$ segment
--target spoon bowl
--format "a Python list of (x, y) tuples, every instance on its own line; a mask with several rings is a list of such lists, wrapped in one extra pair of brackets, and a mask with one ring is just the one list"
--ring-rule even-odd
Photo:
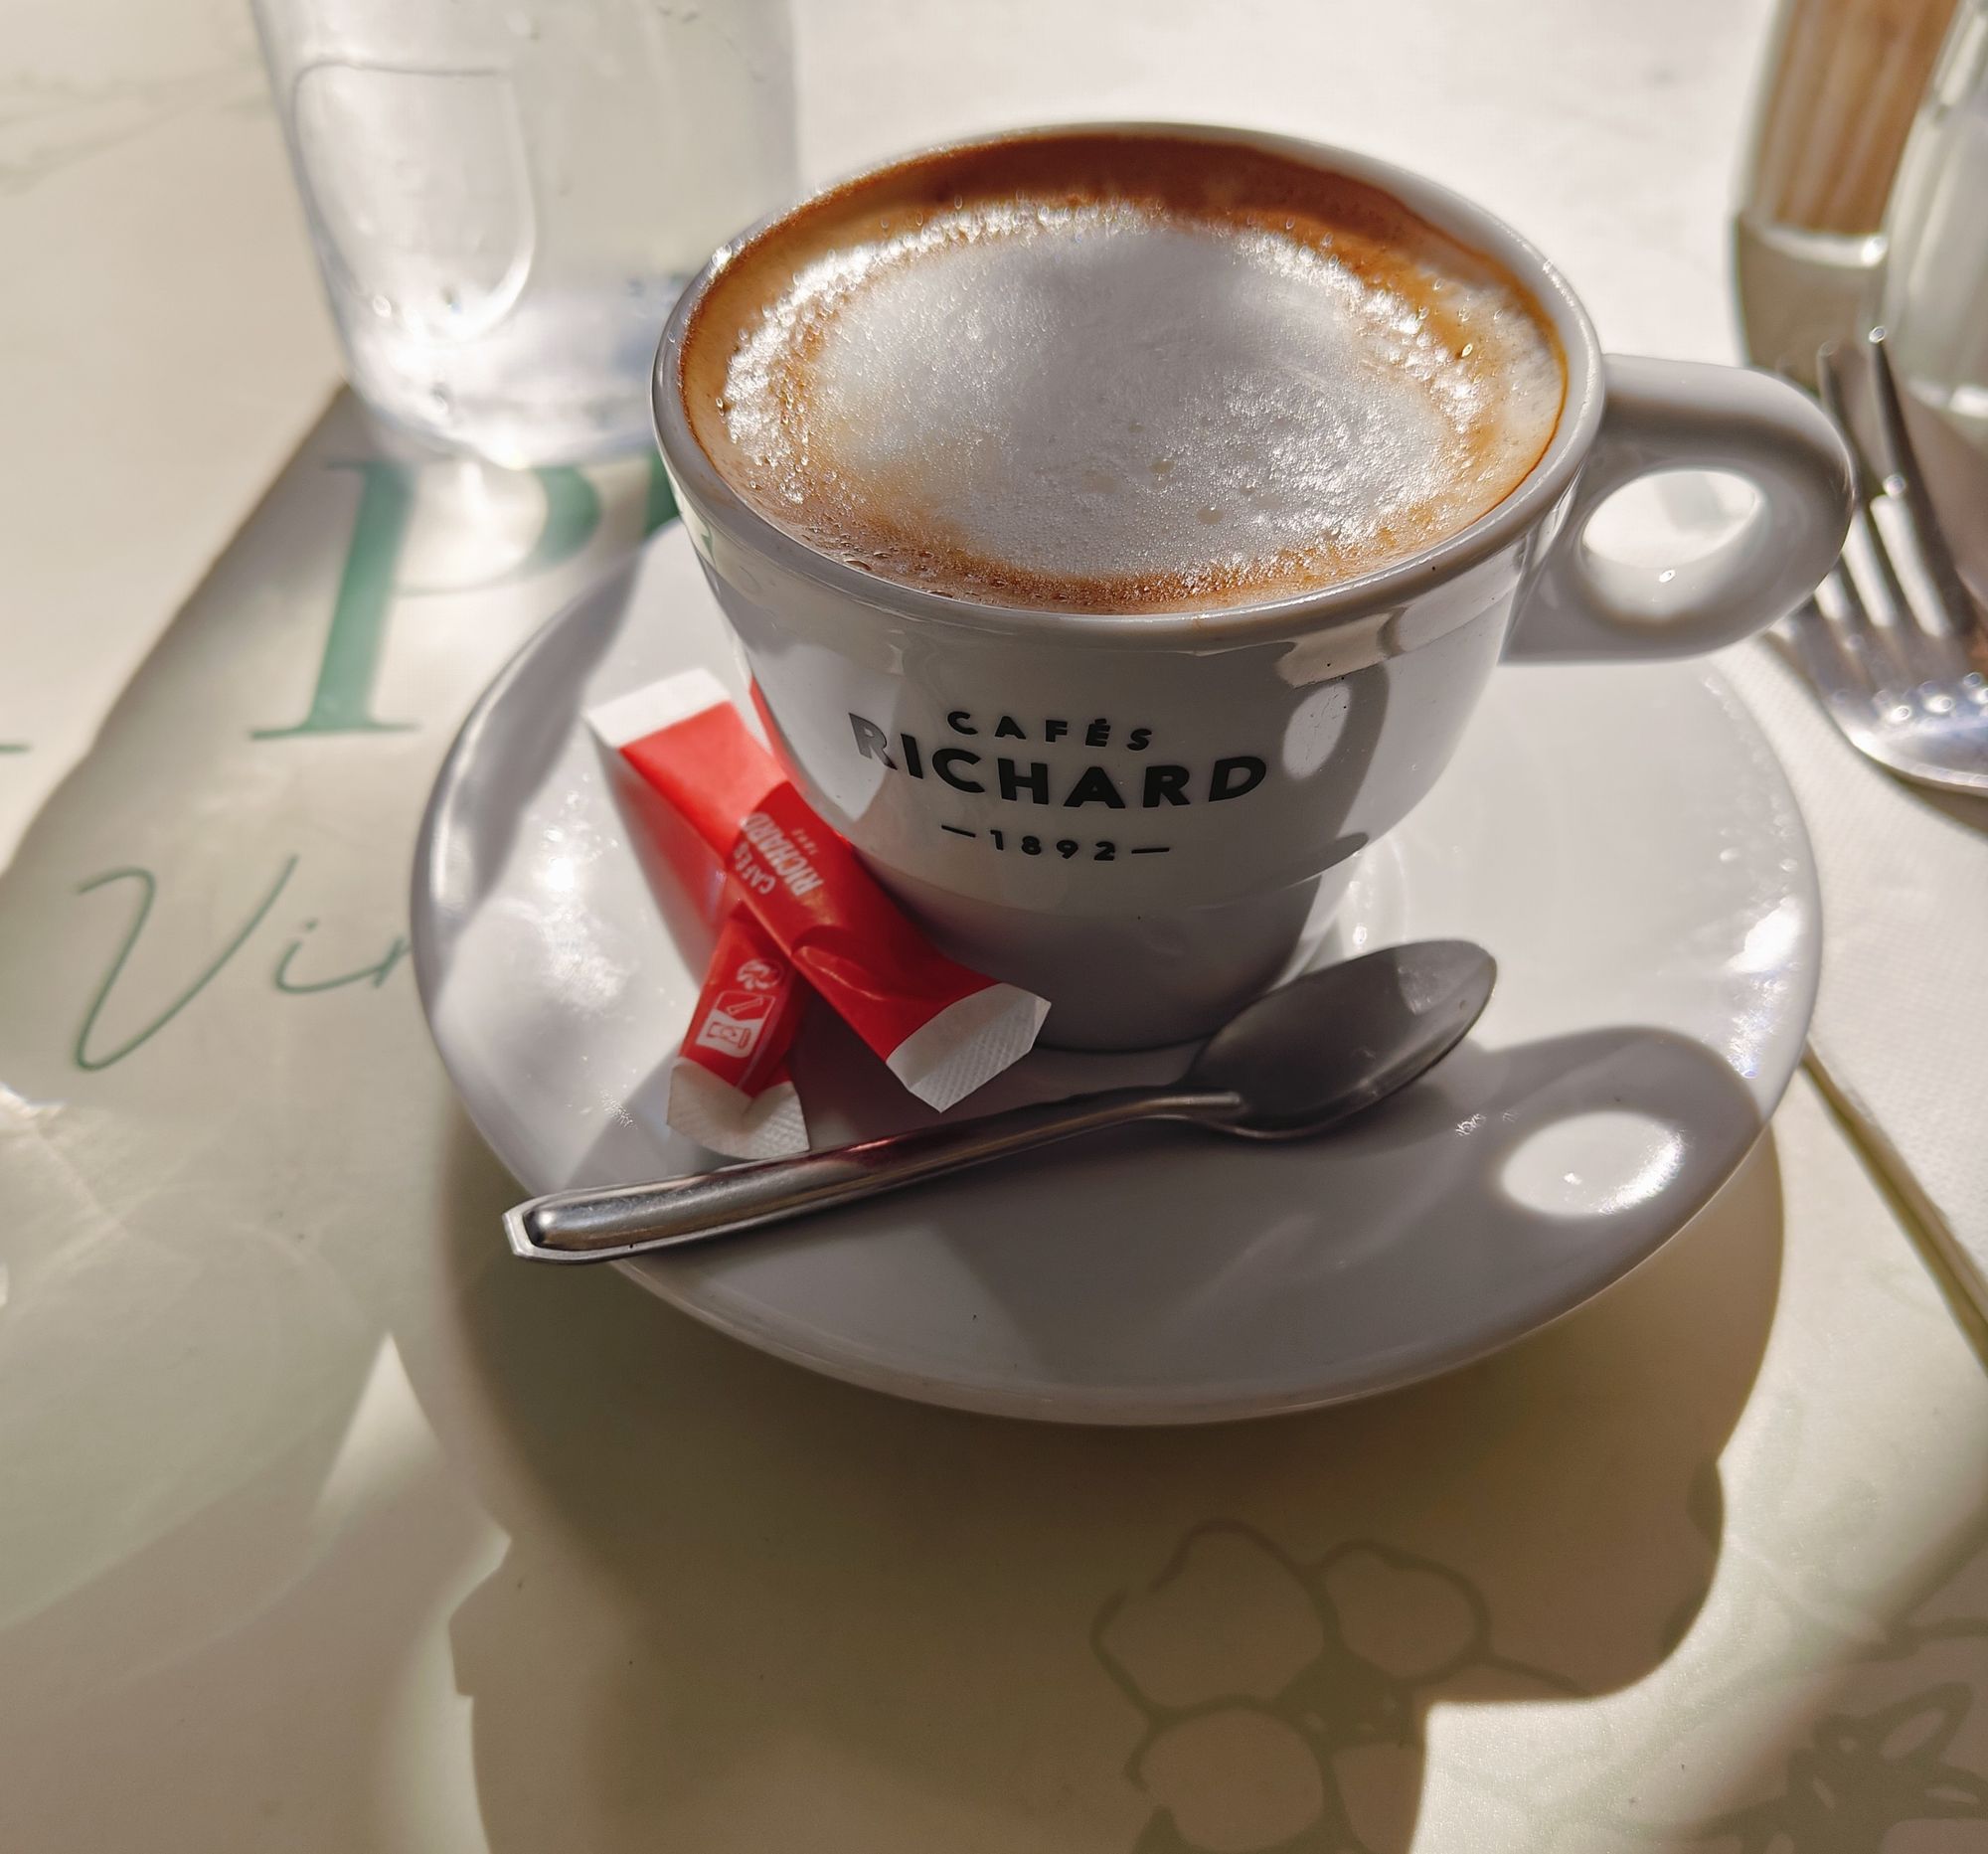
[(1294, 1138), (1316, 1134), (1367, 1108), (1423, 1073), (1462, 1040), (1487, 1005), (1496, 977), (1496, 963), (1486, 950), (1466, 940), (1411, 942), (1309, 972), (1245, 1006), (1206, 1044), (1181, 1084), (1184, 1089), (1232, 1094), (1238, 1102), (1234, 1115), (1205, 1121), (1220, 1130), (1255, 1138)]

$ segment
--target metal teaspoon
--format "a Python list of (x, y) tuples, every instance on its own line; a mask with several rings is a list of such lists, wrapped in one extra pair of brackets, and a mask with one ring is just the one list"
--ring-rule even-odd
[(1424, 1073), (1463, 1039), (1488, 1002), (1497, 971), (1490, 953), (1468, 941), (1422, 941), (1386, 949), (1307, 973), (1245, 1006), (1207, 1042), (1185, 1076), (1174, 1084), (1125, 1088), (1014, 1108), (788, 1158), (747, 1163), (649, 1184), (564, 1191), (519, 1204), (504, 1215), (506, 1235), (517, 1256), (543, 1262), (604, 1262), (743, 1232), (872, 1196), (1077, 1135), (1149, 1119), (1186, 1120), (1218, 1132), (1259, 1139), (1290, 1139), (1320, 1132), (1364, 1110)]

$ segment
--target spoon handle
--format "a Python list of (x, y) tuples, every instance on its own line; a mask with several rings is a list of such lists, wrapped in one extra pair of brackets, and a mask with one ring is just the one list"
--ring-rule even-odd
[(564, 1191), (528, 1201), (505, 1213), (505, 1231), (514, 1254), (548, 1262), (607, 1261), (748, 1230), (854, 1201), (1073, 1136), (1150, 1118), (1190, 1118), (1235, 1107), (1235, 1096), (1224, 1093), (1138, 1087), (1014, 1107), (994, 1114), (930, 1126), (824, 1151), (744, 1164), (645, 1185)]

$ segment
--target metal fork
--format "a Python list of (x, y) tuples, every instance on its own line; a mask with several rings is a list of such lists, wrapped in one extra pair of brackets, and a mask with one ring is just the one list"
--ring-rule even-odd
[(1988, 793), (1988, 625), (1962, 582), (1924, 486), (1908, 435), (1882, 328), (1860, 344), (1871, 418), (1853, 422), (1846, 404), (1856, 388), (1850, 356), (1833, 344), (1822, 349), (1817, 364), (1819, 398), (1850, 439), (1859, 472), (1858, 498), (1841, 558), (1805, 603), (1773, 627), (1772, 635), (1816, 688), (1836, 725), (1859, 751), (1909, 780), (1951, 790)]

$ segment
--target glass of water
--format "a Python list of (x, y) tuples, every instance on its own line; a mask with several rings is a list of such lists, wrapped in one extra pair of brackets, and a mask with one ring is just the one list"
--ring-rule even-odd
[(796, 177), (791, 38), (785, 0), (252, 0), (271, 86), (353, 386), (378, 416), (429, 442), (515, 467), (575, 461), (640, 445), (648, 440), (647, 378), (662, 324), (681, 287), (721, 239), (793, 195)]
[(1916, 398), (1940, 413), (1975, 446), (1988, 450), (1988, 0), (1963, 0), (1902, 161), (1889, 221), (1889, 259), (1881, 315), (1896, 363)]

